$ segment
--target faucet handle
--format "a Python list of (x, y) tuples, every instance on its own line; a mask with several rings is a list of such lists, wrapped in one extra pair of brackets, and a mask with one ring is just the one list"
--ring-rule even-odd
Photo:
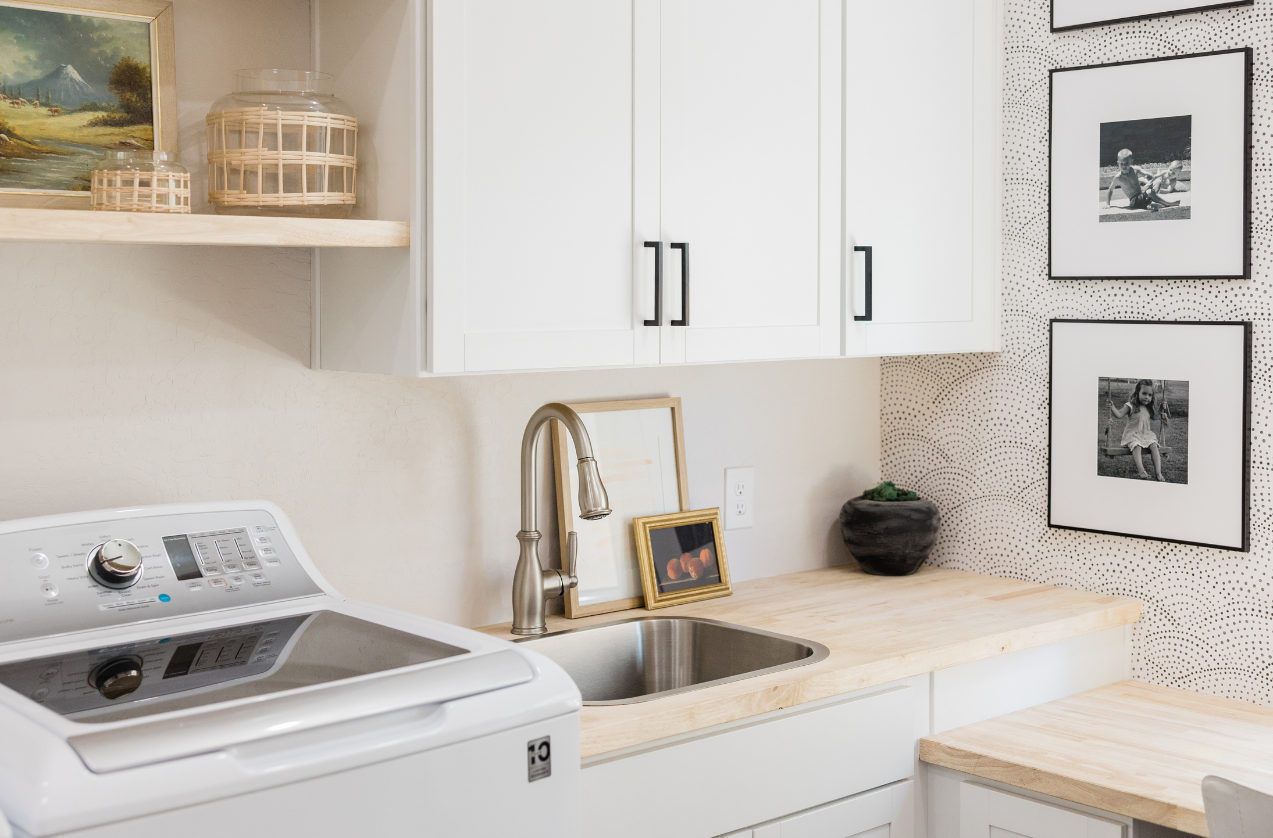
[(577, 568), (578, 538), (576, 531), (569, 531), (567, 538), (567, 574), (566, 589), (578, 587)]

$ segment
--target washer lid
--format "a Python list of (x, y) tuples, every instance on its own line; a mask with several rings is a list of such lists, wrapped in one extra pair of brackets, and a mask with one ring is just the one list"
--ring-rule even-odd
[(251, 622), (0, 665), (0, 683), (76, 723), (68, 741), (92, 771), (105, 772), (216, 750), (224, 747), (408, 707), (441, 702), (530, 681), (534, 674), (521, 656), (509, 650), (473, 656), (469, 650), (331, 611), (318, 612)]

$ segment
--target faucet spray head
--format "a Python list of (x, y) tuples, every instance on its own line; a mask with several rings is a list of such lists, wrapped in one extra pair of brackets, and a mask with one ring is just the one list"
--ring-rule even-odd
[(581, 517), (586, 520), (598, 520), (611, 514), (607, 493), (601, 479), (597, 462), (591, 456), (578, 459), (579, 489), (579, 503)]

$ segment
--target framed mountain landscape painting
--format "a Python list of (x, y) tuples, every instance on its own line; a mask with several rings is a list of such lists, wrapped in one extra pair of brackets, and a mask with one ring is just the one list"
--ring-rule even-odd
[(90, 174), (107, 150), (176, 150), (176, 126), (173, 9), (168, 0), (76, 0), (72, 3), (0, 0), (0, 207), (89, 209)]

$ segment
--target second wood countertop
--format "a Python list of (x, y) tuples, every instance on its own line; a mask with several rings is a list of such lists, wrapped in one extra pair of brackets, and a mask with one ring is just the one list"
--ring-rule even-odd
[[(644, 616), (692, 616), (714, 619), (820, 642), (831, 650), (830, 657), (818, 663), (646, 702), (613, 706), (584, 706), (582, 717), (582, 756), (586, 758), (966, 663), (1138, 622), (1142, 605), (1135, 600), (927, 566), (909, 577), (877, 577), (844, 566), (736, 583), (733, 596), (654, 611), (637, 609), (575, 620), (549, 616), (549, 632)], [(478, 629), (493, 636), (514, 639), (505, 624)]]
[(1268, 756), (1273, 749), (1273, 708), (1134, 681), (1126, 681), (922, 739), (921, 758), (926, 762), (1202, 836), (1209, 835), (1201, 788), (1202, 778), (1211, 773), (1259, 789), (1273, 788), (1273, 767)]

